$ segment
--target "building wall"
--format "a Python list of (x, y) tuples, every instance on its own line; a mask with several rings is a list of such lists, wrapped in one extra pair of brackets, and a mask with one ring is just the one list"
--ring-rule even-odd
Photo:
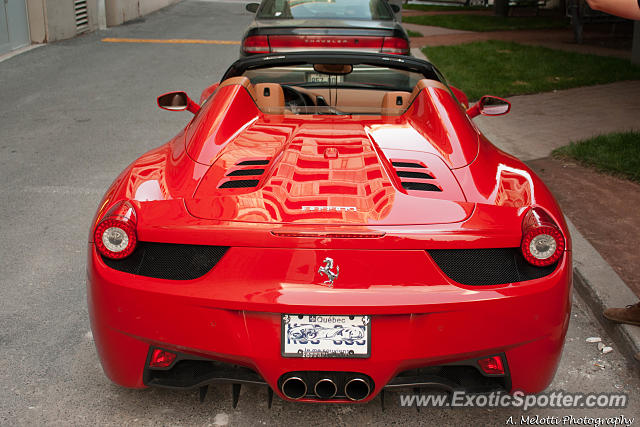
[(43, 43), (47, 41), (46, 32), (46, 25), (44, 4), (44, 0), (27, 0), (27, 7), (31, 41), (34, 43)]
[(71, 38), (82, 32), (97, 30), (99, 25), (99, 3), (103, 3), (107, 26), (115, 26), (140, 17), (181, 0), (87, 0), (88, 16), (88, 28), (79, 31), (76, 27), (75, 14), (75, 0), (26, 0), (31, 40), (34, 43), (44, 43)]
[(107, 26), (115, 26), (140, 17), (180, 1), (181, 0), (104, 0), (105, 2), (106, 18)]
[(98, 26), (98, 0), (87, 0), (88, 24), (88, 28), (79, 31), (76, 27), (75, 14), (75, 4), (74, 0), (27, 0), (27, 5), (31, 37), (32, 42), (37, 43), (42, 43), (71, 38), (82, 32), (96, 30)]

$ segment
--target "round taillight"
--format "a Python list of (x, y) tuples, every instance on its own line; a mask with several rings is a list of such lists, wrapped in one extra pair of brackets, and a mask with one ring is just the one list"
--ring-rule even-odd
[(99, 253), (109, 258), (116, 259), (124, 258), (130, 255), (134, 250), (137, 242), (136, 229), (136, 222), (135, 211), (129, 203), (122, 202), (115, 205), (96, 226), (94, 233), (94, 243)]
[(565, 248), (565, 243), (564, 238), (559, 229), (551, 219), (544, 211), (534, 208), (527, 213), (523, 222), (523, 236), (521, 246), (522, 253), (527, 262), (536, 266), (547, 266), (553, 264), (559, 260)]

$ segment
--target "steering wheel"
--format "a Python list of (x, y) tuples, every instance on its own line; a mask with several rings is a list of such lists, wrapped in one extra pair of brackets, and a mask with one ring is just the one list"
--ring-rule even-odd
[(290, 99), (287, 103), (287, 107), (290, 108), (293, 113), (298, 114), (316, 114), (316, 111), (308, 111), (305, 107), (326, 107), (326, 111), (324, 111), (320, 114), (343, 115), (347, 115), (350, 113), (345, 113), (338, 110), (334, 107), (327, 104), (323, 97), (317, 97), (315, 103), (311, 96), (299, 91), (288, 85), (281, 85), (285, 94), (293, 94), (293, 99)]
[(296, 90), (288, 85), (281, 85), (286, 94), (293, 94), (293, 98), (287, 102), (287, 106), (296, 114), (298, 107), (305, 107), (309, 106), (306, 99), (304, 94)]

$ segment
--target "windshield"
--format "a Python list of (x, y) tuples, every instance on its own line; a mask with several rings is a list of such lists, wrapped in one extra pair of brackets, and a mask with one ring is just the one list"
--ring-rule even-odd
[[(243, 76), (248, 78), (258, 106), (264, 113), (323, 114), (344, 115), (351, 114), (400, 115), (407, 109), (413, 100), (415, 86), (426, 85), (435, 86), (448, 90), (441, 77), (434, 72), (430, 77), (408, 70), (362, 64), (349, 65), (349, 72), (342, 74), (329, 74), (318, 71), (318, 64), (302, 64), (249, 69), (244, 71)], [(277, 104), (274, 99), (279, 99), (281, 92), (283, 101)], [(269, 93), (269, 99), (265, 98), (265, 93)]]
[(377, 20), (389, 20), (393, 19), (393, 14), (389, 6), (386, 4), (387, 0), (264, 0), (261, 5), (256, 15), (257, 19), (312, 19)]

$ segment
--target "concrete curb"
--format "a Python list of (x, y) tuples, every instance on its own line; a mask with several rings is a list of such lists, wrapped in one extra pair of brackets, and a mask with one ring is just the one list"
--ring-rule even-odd
[(29, 51), (45, 45), (46, 44), (32, 44), (28, 46), (27, 46), (14, 50), (2, 55), (0, 55), (0, 63), (9, 59), (13, 57)]
[(575, 289), (586, 302), (593, 312), (595, 316), (615, 341), (620, 351), (626, 354), (631, 360), (635, 360), (634, 356), (640, 353), (640, 327), (624, 324), (617, 324), (607, 320), (601, 315), (604, 309), (610, 307), (623, 307), (627, 305), (636, 303), (639, 299), (635, 295), (597, 251), (581, 234), (569, 219), (565, 218), (569, 227), (573, 244), (574, 282)]
[(411, 48), (410, 51), (411, 55), (419, 59), (421, 59), (427, 61), (428, 61), (428, 58), (425, 56), (420, 48)]

